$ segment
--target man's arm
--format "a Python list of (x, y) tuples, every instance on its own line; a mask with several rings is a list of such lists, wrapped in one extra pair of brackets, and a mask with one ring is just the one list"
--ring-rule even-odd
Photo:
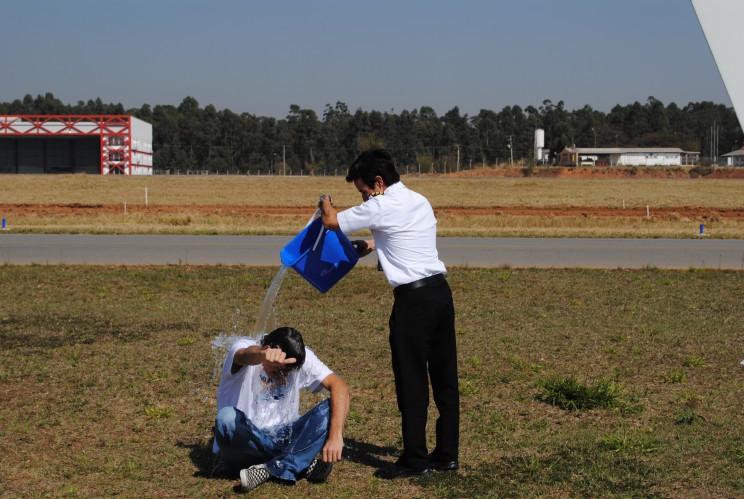
[(321, 211), (321, 216), (325, 229), (336, 230), (340, 228), (338, 223), (337, 214), (338, 212), (332, 204), (332, 199), (330, 195), (322, 195), (318, 205)]
[(279, 348), (260, 347), (256, 345), (237, 350), (233, 357), (233, 362), (231, 370), (233, 374), (237, 373), (243, 365), (258, 365), (266, 360), (269, 364), (267, 367), (275, 367), (278, 369), (285, 367), (287, 365), (296, 363), (296, 358), (286, 358), (286, 354)]
[[(322, 195), (318, 205), (321, 211), (321, 216), (323, 223), (325, 229), (336, 230), (340, 229), (337, 216), (338, 212), (332, 204), (332, 199), (330, 195)], [(361, 241), (359, 240), (352, 241), (352, 244), (358, 252), (360, 257), (366, 256), (376, 249), (374, 239)]]
[(330, 391), (331, 418), (328, 438), (322, 450), (322, 460), (325, 462), (337, 462), (341, 460), (343, 447), (343, 429), (350, 405), (349, 387), (340, 377), (335, 374), (329, 374), (320, 384)]

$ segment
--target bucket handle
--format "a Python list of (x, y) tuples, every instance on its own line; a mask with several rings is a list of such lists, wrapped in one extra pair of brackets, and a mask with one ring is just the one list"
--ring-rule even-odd
[(314, 214), (310, 219), (306, 225), (305, 228), (307, 228), (317, 217), (320, 213), (321, 211), (319, 207)]
[[(325, 231), (324, 227), (321, 227), (321, 228), (312, 249), (313, 253), (315, 251), (319, 243), (321, 238)], [(322, 210), (318, 209), (308, 223), (308, 226), (313, 222), (320, 212)]]

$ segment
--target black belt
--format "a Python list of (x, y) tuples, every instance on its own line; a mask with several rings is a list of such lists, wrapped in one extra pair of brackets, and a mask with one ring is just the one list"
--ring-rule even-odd
[(438, 274), (424, 278), (408, 283), (400, 285), (394, 288), (394, 296), (399, 297), (408, 292), (419, 288), (443, 282), (445, 281), (445, 274)]

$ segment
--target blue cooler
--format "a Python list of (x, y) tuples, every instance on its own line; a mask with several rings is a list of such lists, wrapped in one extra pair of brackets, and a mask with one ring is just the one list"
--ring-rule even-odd
[(321, 218), (317, 218), (289, 242), (281, 251), (281, 261), (283, 265), (292, 268), (317, 289), (324, 294), (353, 268), (360, 257), (348, 239), (341, 231), (328, 230), (324, 229)]

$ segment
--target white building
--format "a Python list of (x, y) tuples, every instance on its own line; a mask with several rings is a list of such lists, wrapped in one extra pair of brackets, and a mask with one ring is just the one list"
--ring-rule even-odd
[(722, 157), (726, 158), (726, 166), (744, 166), (744, 147), (740, 149), (723, 155)]
[(639, 166), (643, 167), (656, 166), (689, 166), (698, 164), (700, 152), (684, 151), (679, 148), (578, 148), (574, 146), (565, 148), (559, 155), (559, 164), (566, 166)]
[(153, 170), (152, 125), (128, 115), (0, 115), (0, 173), (71, 173), (151, 175)]

